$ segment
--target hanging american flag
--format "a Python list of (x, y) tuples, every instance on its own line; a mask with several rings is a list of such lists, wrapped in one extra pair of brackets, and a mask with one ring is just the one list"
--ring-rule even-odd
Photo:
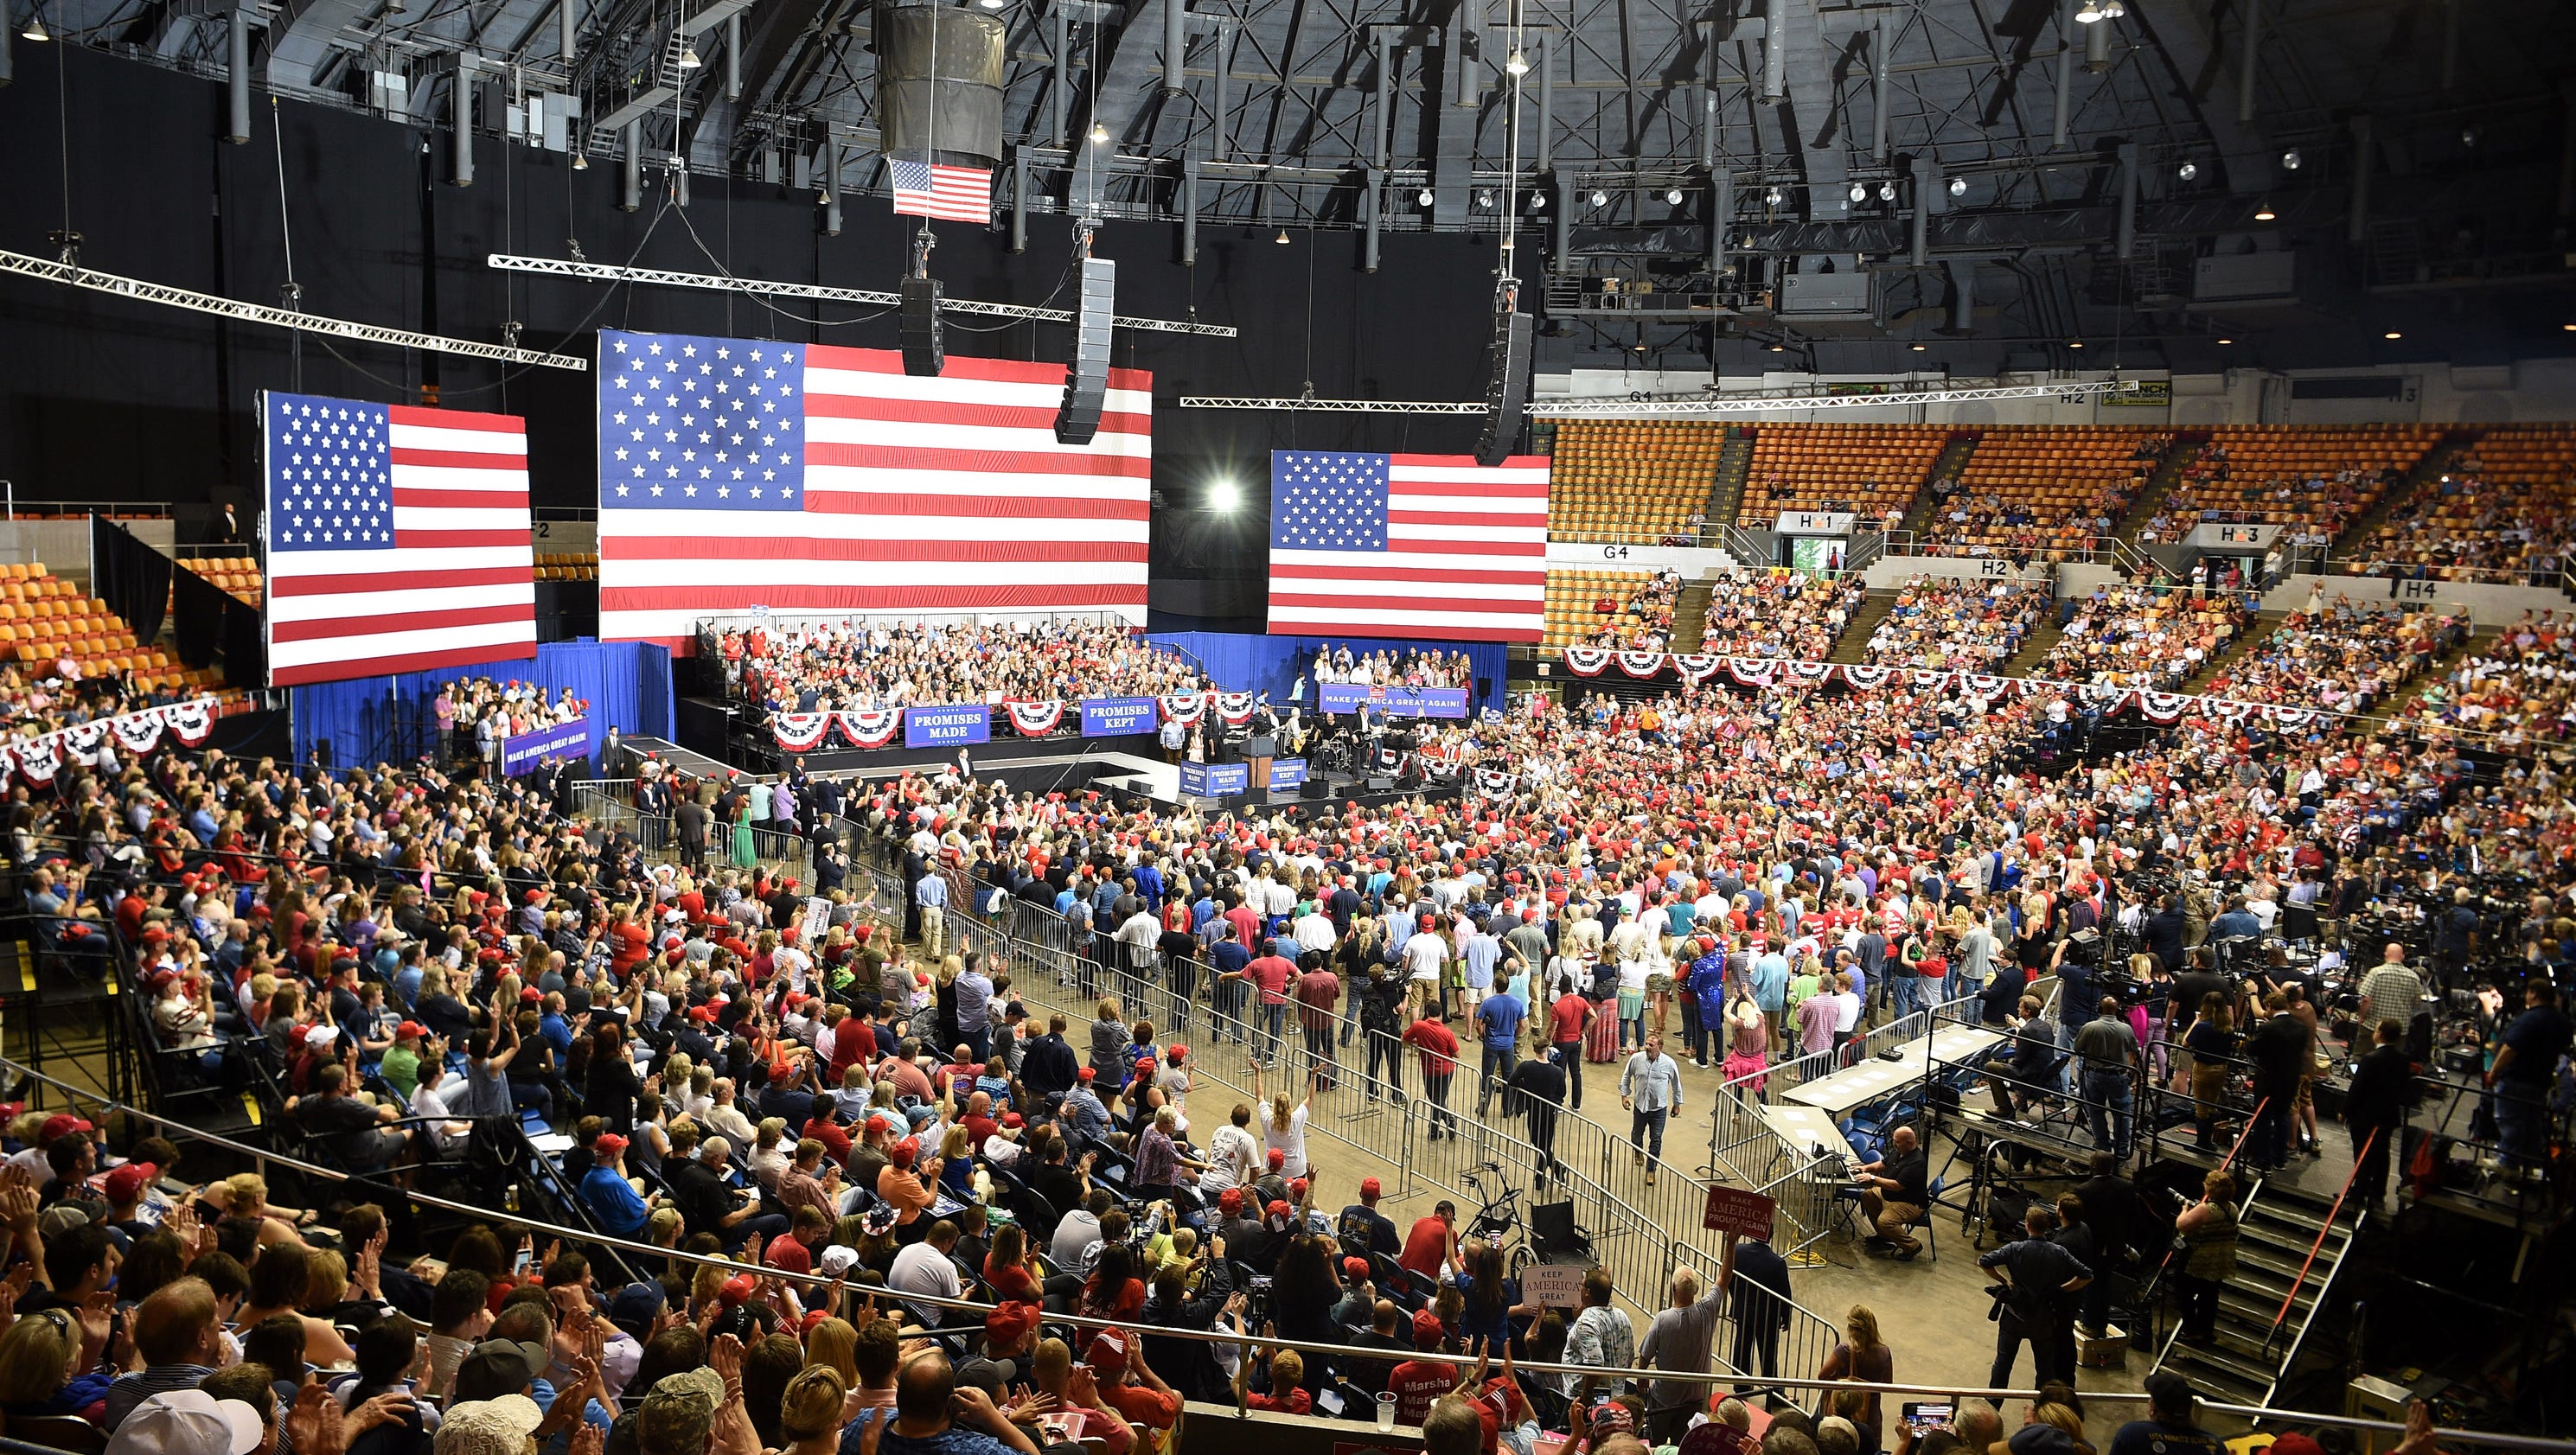
[(893, 189), (895, 214), (989, 224), (991, 220), (991, 174), (989, 169), (889, 158), (886, 164)]
[(1091, 446), (1058, 445), (1052, 431), (1066, 373), (1062, 365), (950, 357), (941, 376), (909, 377), (896, 351), (603, 331), (599, 367), (601, 637), (687, 645), (697, 620), (763, 607), (784, 615), (1036, 610), (1114, 612), (1141, 626), (1145, 612), (1151, 456), (1149, 374), (1114, 369), (1099, 431)]
[(1470, 457), (1278, 450), (1273, 452), (1268, 630), (1274, 634), (1326, 633), (1475, 641), (1539, 641), (1544, 634), (1549, 461), (1544, 457), (1511, 457), (1500, 468), (1479, 468)]
[(520, 418), (267, 392), (262, 402), (267, 493), (266, 625), (271, 682), (285, 686), (522, 658), (534, 651), (533, 564), (524, 422)]

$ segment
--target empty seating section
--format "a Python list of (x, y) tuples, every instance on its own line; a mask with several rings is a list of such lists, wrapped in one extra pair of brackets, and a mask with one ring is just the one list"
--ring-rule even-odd
[(1689, 522), (1706, 507), (1727, 429), (1715, 421), (1588, 421), (1564, 422), (1556, 433), (1551, 474), (1550, 529), (1558, 538), (1607, 537), (1661, 539), (1690, 535)]
[(2405, 475), (2441, 437), (2444, 426), (2424, 424), (2375, 424), (2355, 426), (2227, 426), (2215, 428), (2164, 505), (2159, 538), (2175, 538), (2199, 521), (2259, 522), (2289, 527), (2296, 539), (2328, 544)]
[(2163, 458), (2171, 437), (2154, 429), (2113, 426), (1995, 426), (1984, 428), (1957, 481), (1935, 484), (1936, 506), (1924, 531), (1929, 540), (1952, 552), (1983, 550), (2023, 556), (2088, 549), (2095, 537), (2108, 534)]
[(1638, 648), (1663, 647), (1669, 636), (1672, 607), (1670, 594), (1659, 591), (1654, 573), (1550, 569), (1547, 575), (1545, 646), (1592, 645)]
[(1740, 515), (1745, 521), (1768, 521), (1787, 510), (1851, 511), (1873, 524), (1885, 523), (1890, 511), (1901, 517), (1925, 482), (1945, 446), (1960, 431), (1948, 426), (1894, 424), (1762, 423), (1754, 426), (1754, 451)]
[(247, 555), (228, 557), (205, 557), (185, 560), (181, 563), (235, 597), (253, 606), (262, 605), (263, 580), (256, 558)]
[(2492, 428), (2471, 444), (2441, 478), (2426, 482), (2416, 496), (2401, 505), (2350, 554), (2355, 563), (2385, 563), (2391, 573), (2405, 569), (2445, 579), (2496, 579), (2554, 586), (2569, 557), (2570, 540), (2576, 539), (2576, 430), (2562, 424)]
[(0, 565), (0, 654), (22, 665), (22, 670), (39, 679), (56, 675), (58, 664), (70, 659), (85, 677), (123, 670), (134, 673), (137, 687), (148, 688), (198, 680), (198, 674), (185, 673), (165, 652), (140, 646), (129, 627), (103, 604), (84, 595), (71, 583), (54, 576), (40, 563)]
[(535, 555), (535, 579), (539, 581), (597, 581), (599, 573), (599, 558), (597, 553), (539, 551)]

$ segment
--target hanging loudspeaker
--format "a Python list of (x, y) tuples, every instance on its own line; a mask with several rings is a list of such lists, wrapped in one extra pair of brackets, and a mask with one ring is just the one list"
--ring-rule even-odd
[(943, 370), (944, 352), (939, 309), (943, 285), (936, 279), (908, 276), (901, 280), (899, 323), (899, 338), (905, 373), (912, 376), (936, 376)]
[(1090, 257), (1083, 259), (1073, 358), (1069, 366), (1065, 393), (1055, 425), (1056, 439), (1066, 445), (1087, 445), (1093, 440), (1103, 411), (1108, 383), (1116, 263), (1110, 259)]
[(1486, 427), (1479, 439), (1474, 456), (1479, 466), (1499, 467), (1510, 454), (1522, 431), (1529, 389), (1534, 325), (1532, 316), (1517, 311), (1497, 312), (1488, 389)]
[(990, 168), (1001, 161), (1005, 30), (999, 18), (972, 9), (882, 1), (874, 7), (872, 45), (880, 55), (878, 85), (883, 117), (883, 154)]

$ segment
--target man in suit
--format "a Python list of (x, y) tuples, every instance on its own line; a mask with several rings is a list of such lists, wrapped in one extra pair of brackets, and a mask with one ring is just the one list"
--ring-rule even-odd
[(1790, 1274), (1785, 1260), (1766, 1239), (1742, 1238), (1734, 1246), (1729, 1284), (1730, 1308), (1736, 1331), (1730, 1362), (1739, 1370), (1753, 1372), (1757, 1367), (1763, 1376), (1777, 1376), (1779, 1334), (1789, 1323)]
[(707, 850), (710, 813), (694, 791), (682, 799), (673, 811), (683, 862), (693, 874), (703, 868)]
[(2369, 1208), (2376, 1209), (2384, 1195), (2392, 1145), (2400, 1135), (2414, 1069), (2402, 1047), (2404, 1028), (2392, 1019), (2375, 1023), (2373, 1048), (2363, 1055), (2352, 1075), (2344, 1102), (2343, 1119), (2352, 1143), (2356, 1165), (2353, 1188)]
[(657, 850), (662, 847), (673, 810), (671, 789), (660, 778), (649, 778), (639, 784), (635, 796), (641, 838), (647, 850)]
[(2289, 1012), (2286, 994), (2276, 989), (2264, 997), (2265, 1020), (2248, 1038), (2242, 1050), (2254, 1067), (2253, 1090), (2258, 1106), (2245, 1151), (2248, 1165), (2264, 1171), (2278, 1170), (2287, 1163), (2292, 1137), (2292, 1116), (2298, 1084), (2307, 1063), (2310, 1031)]

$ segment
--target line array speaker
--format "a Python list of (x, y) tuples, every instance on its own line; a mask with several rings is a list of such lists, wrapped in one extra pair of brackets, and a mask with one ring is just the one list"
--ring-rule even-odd
[(935, 376), (941, 373), (945, 362), (940, 309), (942, 283), (937, 279), (907, 275), (900, 281), (899, 338), (905, 373), (912, 376)]
[(1086, 446), (1094, 439), (1105, 403), (1110, 359), (1116, 264), (1112, 259), (1089, 257), (1083, 259), (1074, 348), (1065, 392), (1054, 429), (1059, 443)]
[(1474, 456), (1479, 466), (1500, 466), (1511, 453), (1523, 429), (1530, 383), (1534, 326), (1533, 316), (1513, 310), (1497, 312), (1488, 387), (1486, 426), (1479, 439)]

